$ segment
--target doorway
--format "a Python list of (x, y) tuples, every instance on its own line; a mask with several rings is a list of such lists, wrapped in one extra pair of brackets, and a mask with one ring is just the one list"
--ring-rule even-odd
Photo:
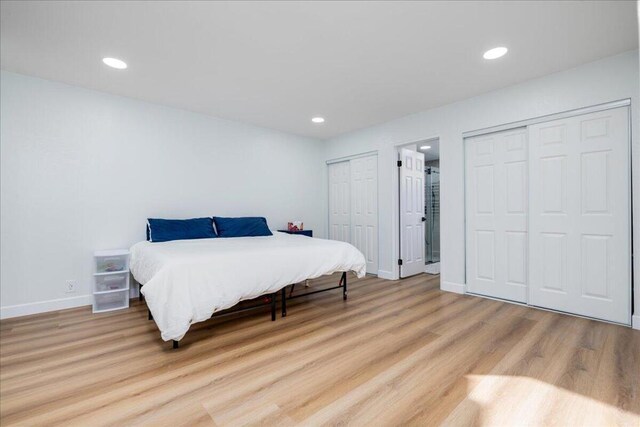
[(409, 277), (421, 273), (440, 274), (440, 182), (439, 141), (438, 137), (403, 145), (398, 147), (399, 189), (399, 242), (400, 254), (398, 262), (400, 269), (400, 278)]
[(425, 160), (424, 172), (425, 176), (425, 205), (424, 209), (425, 217), (425, 272), (431, 274), (440, 274), (440, 173), (439, 150), (439, 140), (435, 139), (426, 142), (418, 147), (418, 150), (424, 154)]

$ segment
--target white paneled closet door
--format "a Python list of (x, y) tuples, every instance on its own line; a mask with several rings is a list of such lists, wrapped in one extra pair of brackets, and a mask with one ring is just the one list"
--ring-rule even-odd
[(466, 177), (466, 261), (467, 291), (473, 293), (519, 302), (527, 302), (527, 195), (528, 191), (527, 174), (527, 128), (519, 128), (465, 139)]
[(401, 152), (400, 183), (400, 255), (402, 262), (400, 269), (400, 277), (404, 278), (418, 274), (423, 273), (425, 269), (425, 230), (424, 223), (425, 219), (424, 184), (424, 154), (419, 152), (403, 148)]
[(351, 184), (350, 161), (328, 164), (329, 184), (329, 238), (333, 240), (337, 240), (351, 243)]
[(350, 161), (351, 179), (351, 192), (352, 244), (364, 254), (367, 262), (367, 272), (371, 274), (377, 274), (378, 268), (378, 213), (377, 190), (377, 155), (354, 159)]
[(625, 324), (630, 324), (631, 254), (629, 138), (628, 108), (624, 107), (529, 126), (531, 192), (530, 207), (530, 304), (543, 307)]
[(366, 270), (368, 274), (378, 274), (378, 240), (377, 159), (377, 155), (370, 155), (328, 165), (329, 185), (329, 239), (350, 243), (360, 250), (364, 255), (367, 263)]

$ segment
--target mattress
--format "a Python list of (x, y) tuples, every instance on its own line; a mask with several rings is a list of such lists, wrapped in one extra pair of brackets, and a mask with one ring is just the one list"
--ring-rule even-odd
[(133, 245), (131, 249), (130, 269), (134, 277), (142, 286), (141, 291), (164, 340), (180, 340), (188, 330), (191, 324), (209, 319), (213, 313), (229, 308), (244, 300), (275, 292), (288, 285), (336, 272), (351, 271), (358, 277), (363, 277), (366, 270), (366, 262), (362, 253), (352, 245), (342, 242), (274, 232), (273, 236), (183, 240), (155, 243), (144, 241)]

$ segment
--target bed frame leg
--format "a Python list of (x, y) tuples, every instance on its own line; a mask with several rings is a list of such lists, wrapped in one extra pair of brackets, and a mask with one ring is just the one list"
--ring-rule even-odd
[(341, 279), (341, 283), (343, 284), (343, 300), (347, 300), (347, 272), (343, 272)]
[(271, 295), (271, 320), (274, 321), (276, 320), (276, 306), (277, 292), (276, 292)]
[(149, 308), (148, 310), (148, 320), (153, 320), (153, 316)]
[(179, 347), (179, 341), (175, 340), (172, 340), (172, 348), (174, 349), (178, 349)]
[(286, 287), (281, 289), (281, 295), (282, 303), (281, 301), (282, 307), (282, 317), (286, 317), (287, 313), (286, 308)]

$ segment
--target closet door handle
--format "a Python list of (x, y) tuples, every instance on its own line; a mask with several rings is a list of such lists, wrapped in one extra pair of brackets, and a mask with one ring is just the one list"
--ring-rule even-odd
[(423, 223), (424, 222), (426, 221), (426, 217), (422, 217), (421, 219)]

